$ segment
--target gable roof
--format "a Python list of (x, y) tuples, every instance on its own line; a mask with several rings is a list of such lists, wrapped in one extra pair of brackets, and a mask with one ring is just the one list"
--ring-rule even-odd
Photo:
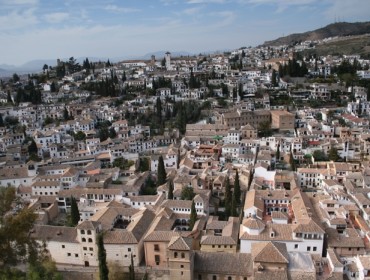
[(170, 241), (168, 247), (169, 250), (177, 250), (186, 251), (191, 250), (192, 246), (192, 239), (179, 236), (173, 236)]
[(272, 242), (259, 242), (257, 243), (252, 243), (251, 253), (254, 262), (275, 263), (281, 263), (288, 264), (289, 262), (289, 256), (287, 252), (286, 244), (284, 243)]

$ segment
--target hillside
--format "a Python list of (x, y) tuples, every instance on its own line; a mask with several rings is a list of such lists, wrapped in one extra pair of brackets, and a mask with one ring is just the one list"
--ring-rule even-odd
[(266, 46), (271, 46), (288, 45), (293, 44), (296, 42), (313, 40), (321, 40), (326, 38), (338, 36), (359, 35), (370, 33), (370, 22), (360, 22), (354, 23), (341, 22), (337, 23), (331, 24), (325, 27), (311, 31), (303, 33), (299, 33), (293, 34), (283, 37), (281, 37), (275, 40), (267, 41), (262, 45)]
[(362, 58), (370, 58), (370, 34), (365, 35), (344, 37), (340, 37), (334, 40), (329, 41), (318, 44), (314, 49), (305, 50), (303, 51), (304, 55), (315, 54), (319, 56), (334, 55), (349, 55), (356, 54), (361, 55)]

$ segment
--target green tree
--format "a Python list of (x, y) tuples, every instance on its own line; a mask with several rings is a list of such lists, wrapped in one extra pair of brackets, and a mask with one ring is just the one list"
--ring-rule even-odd
[(340, 155), (339, 157), (337, 148), (333, 147), (331, 148), (330, 149), (328, 153), (328, 159), (332, 161), (336, 162), (340, 159)]
[(80, 220), (80, 215), (78, 207), (76, 200), (72, 195), (71, 197), (71, 206), (70, 221), (70, 225), (73, 227), (75, 227), (78, 223)]
[(79, 132), (73, 134), (72, 136), (74, 137), (74, 140), (79, 141), (84, 141), (86, 138), (86, 134), (84, 132), (80, 131), (77, 131)]
[(142, 195), (155, 195), (157, 193), (156, 188), (156, 186), (151, 176), (148, 176), (143, 187), (141, 188), (140, 193)]
[(277, 80), (277, 74), (275, 69), (272, 70), (271, 82), (272, 86), (276, 87), (278, 85)]
[(232, 197), (231, 206), (230, 216), (235, 217), (239, 216), (238, 215), (237, 210), (237, 204), (235, 192), (234, 190)]
[(224, 201), (225, 209), (225, 215), (227, 219), (230, 216), (231, 212), (232, 195), (229, 178), (228, 175), (225, 182), (225, 197)]
[(291, 151), (289, 161), (292, 171), (296, 171), (296, 164), (295, 160), (293, 156), (293, 154)]
[(133, 256), (131, 253), (131, 263), (129, 267), (129, 279), (131, 280), (135, 280), (135, 270)]
[(56, 92), (56, 86), (54, 82), (52, 82), (50, 86), (50, 90), (52, 93)]
[(30, 145), (28, 147), (28, 152), (30, 156), (32, 154), (37, 155), (38, 153), (38, 148), (36, 143), (32, 138)]
[(239, 178), (238, 169), (236, 172), (234, 186), (234, 194), (237, 206), (238, 205), (240, 204), (241, 196), (240, 182)]
[(189, 225), (189, 229), (190, 231), (193, 230), (195, 223), (197, 219), (197, 212), (196, 212), (194, 200), (193, 199), (191, 206), (190, 216)]
[(150, 167), (150, 160), (146, 157), (140, 157), (139, 160), (139, 171), (142, 172), (149, 171)]
[(159, 121), (159, 123), (162, 123), (162, 103), (160, 98), (158, 97), (157, 96), (156, 103), (156, 111), (157, 117)]
[(184, 186), (182, 189), (181, 196), (181, 200), (192, 200), (195, 196), (195, 194), (193, 188), (191, 187)]
[(9, 89), (7, 92), (7, 103), (12, 104), (13, 102)]
[(328, 160), (328, 159), (325, 153), (321, 150), (315, 150), (312, 155), (313, 155), (313, 156), (316, 162), (317, 161), (324, 161)]
[(271, 124), (269, 121), (265, 121), (260, 123), (259, 123), (258, 127), (258, 131), (259, 137), (268, 137), (272, 135)]
[[(35, 244), (32, 239), (29, 238), (29, 234), (34, 225), (35, 219), (36, 221), (36, 216), (31, 209), (23, 208), (21, 211), (14, 215), (5, 215), (0, 217), (0, 263), (2, 267), (7, 267), (11, 265), (15, 265), (22, 261), (26, 260), (28, 253)], [(7, 203), (3, 203), (4, 205)]]
[(277, 147), (276, 156), (276, 160), (277, 162), (280, 161), (280, 143)]
[(159, 186), (165, 183), (166, 182), (166, 178), (167, 176), (164, 164), (164, 161), (162, 156), (160, 156), (158, 160), (157, 178), (157, 186)]
[(13, 82), (15, 83), (20, 81), (20, 78), (17, 73), (14, 73), (12, 77)]
[(63, 113), (63, 117), (64, 121), (70, 120), (69, 119), (69, 113), (66, 107), (64, 107)]
[(0, 114), (0, 127), (4, 127), (4, 122), (2, 114)]
[(171, 199), (172, 201), (173, 197), (174, 185), (172, 180), (170, 180), (168, 184), (168, 188), (169, 188), (168, 192), (168, 196), (167, 199)]
[(109, 138), (113, 139), (117, 137), (117, 134), (114, 128), (112, 127), (111, 127), (108, 132), (108, 134)]
[(100, 141), (104, 141), (108, 139), (109, 135), (109, 132), (108, 127), (104, 126), (102, 127), (98, 130), (97, 135), (100, 140)]
[(106, 256), (106, 251), (104, 247), (104, 244), (103, 233), (99, 233), (97, 237), (98, 256), (99, 266), (99, 279), (102, 280), (107, 280), (109, 279), (108, 274), (109, 276), (109, 270), (107, 265)]

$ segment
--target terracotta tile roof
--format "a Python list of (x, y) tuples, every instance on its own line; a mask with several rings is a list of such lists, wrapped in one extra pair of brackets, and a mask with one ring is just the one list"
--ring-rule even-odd
[(104, 237), (104, 243), (107, 244), (137, 244), (138, 242), (132, 233), (128, 231), (117, 229), (119, 230), (107, 231), (105, 232)]
[(178, 250), (187, 251), (192, 249), (192, 241), (194, 241), (190, 238), (187, 238), (179, 236), (173, 236), (170, 241), (168, 245), (168, 249), (171, 250)]
[(245, 218), (242, 223), (243, 225), (244, 226), (250, 229), (260, 229), (258, 230), (265, 228), (265, 224), (260, 220), (256, 218), (250, 217), (249, 218)]
[(256, 243), (252, 243), (251, 254), (254, 262), (271, 263), (281, 263), (288, 264), (289, 262), (289, 257), (285, 243), (273, 242), (258, 242)]
[(53, 226), (47, 225), (35, 225), (33, 229), (31, 231), (30, 237), (31, 237), (38, 240), (49, 241), (65, 242), (72, 243), (78, 243), (77, 239), (77, 232), (76, 228), (70, 227)]
[(330, 259), (334, 267), (343, 267), (343, 265), (340, 260), (338, 256), (332, 248), (328, 248), (327, 251), (328, 257), (330, 257)]
[(287, 271), (273, 270), (275, 271), (259, 271), (255, 272), (253, 280), (265, 280), (269, 279), (280, 280), (286, 280), (290, 279), (288, 277)]
[(177, 232), (171, 231), (153, 231), (144, 238), (144, 242), (150, 242), (148, 241), (159, 242), (170, 242), (172, 238), (172, 237), (181, 235)]
[(78, 224), (76, 228), (78, 229), (91, 230), (95, 230), (100, 224), (100, 223), (93, 221), (83, 221), (82, 223)]
[(345, 232), (347, 234), (339, 234), (336, 230), (331, 228), (327, 228), (326, 231), (328, 235), (328, 246), (331, 247), (347, 248), (349, 247), (364, 248), (365, 246), (364, 242), (357, 232), (356, 229), (351, 228), (347, 228)]
[(196, 251), (194, 261), (194, 269), (197, 273), (214, 274), (234, 275), (239, 276), (248, 277), (252, 276), (252, 272), (253, 270), (252, 265), (251, 254), (237, 253), (211, 252)]

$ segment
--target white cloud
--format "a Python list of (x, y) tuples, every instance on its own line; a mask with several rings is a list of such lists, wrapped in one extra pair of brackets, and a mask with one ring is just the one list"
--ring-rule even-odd
[(68, 19), (69, 18), (69, 14), (68, 13), (60, 12), (54, 12), (56, 13), (51, 13), (44, 16), (45, 20), (50, 23), (59, 23), (64, 21)]
[(195, 8), (190, 8), (183, 10), (183, 13), (186, 15), (195, 15), (199, 14), (199, 13), (202, 9), (204, 7), (193, 7)]
[(214, 27), (223, 27), (231, 25), (235, 20), (236, 19), (236, 15), (234, 12), (230, 11), (225, 11), (221, 12), (218, 12), (210, 14), (220, 19), (214, 24)]
[(40, 0), (0, 0), (0, 4), (3, 5), (13, 6), (22, 5), (37, 5), (39, 1)]
[(135, 8), (119, 7), (120, 6), (109, 4), (111, 5), (107, 5), (104, 9), (111, 12), (120, 13), (128, 13), (139, 12), (140, 10)]
[(34, 14), (35, 9), (31, 8), (33, 9), (29, 9), (22, 12), (16, 11), (15, 10), (6, 15), (4, 15), (0, 16), (0, 31), (10, 31), (10, 30), (14, 31), (21, 28), (30, 27), (38, 23), (38, 19), (37, 18)]
[(187, 3), (190, 4), (209, 4), (216, 3), (220, 4), (225, 3), (228, 1), (226, 0), (187, 0)]
[(313, 3), (319, 1), (317, 0), (236, 0), (241, 4), (264, 5), (273, 5), (277, 6), (277, 8), (276, 12), (282, 12), (286, 10), (288, 8), (294, 6), (296, 7), (301, 6), (306, 6)]

